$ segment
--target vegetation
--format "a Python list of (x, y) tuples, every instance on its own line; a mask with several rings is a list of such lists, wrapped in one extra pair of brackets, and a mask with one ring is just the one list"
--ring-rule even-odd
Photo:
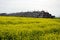
[(27, 18), (23, 17), (15, 17), (7, 16), (9, 17), (4, 16), (0, 16), (0, 40), (60, 40), (60, 19), (56, 18), (57, 19), (53, 18), (31, 18), (25, 17)]
[(52, 15), (48, 12), (42, 11), (34, 11), (30, 12), (29, 11), (25, 12), (21, 12), (11, 13), (7, 14), (9, 13), (0, 13), (0, 16), (14, 16), (25, 17), (29, 17), (40, 18), (54, 18), (56, 17)]

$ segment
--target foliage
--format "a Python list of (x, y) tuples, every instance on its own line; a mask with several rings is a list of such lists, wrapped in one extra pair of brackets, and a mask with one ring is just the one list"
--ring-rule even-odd
[(58, 19), (52, 18), (54, 19), (50, 18), (36, 18), (22, 17), (15, 17), (7, 16), (9, 17), (4, 16), (0, 16), (0, 40), (60, 40), (60, 19), (56, 18)]

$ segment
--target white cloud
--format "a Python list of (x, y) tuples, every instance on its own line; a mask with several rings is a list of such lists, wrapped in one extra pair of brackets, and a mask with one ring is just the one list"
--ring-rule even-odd
[(30, 10), (43, 10), (41, 9), (48, 11), (52, 14), (58, 16), (59, 15), (60, 16), (59, 12), (60, 13), (59, 9), (60, 11), (60, 0), (0, 0), (0, 12), (8, 12), (6, 13), (13, 12), (23, 11)]

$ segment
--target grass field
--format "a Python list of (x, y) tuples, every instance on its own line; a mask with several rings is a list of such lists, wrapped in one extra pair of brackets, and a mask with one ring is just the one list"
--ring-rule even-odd
[(13, 17), (7, 16), (9, 17), (4, 16), (0, 16), (0, 40), (60, 40), (60, 19), (56, 18), (51, 19), (53, 18), (30, 18), (26, 17), (28, 18), (22, 17)]

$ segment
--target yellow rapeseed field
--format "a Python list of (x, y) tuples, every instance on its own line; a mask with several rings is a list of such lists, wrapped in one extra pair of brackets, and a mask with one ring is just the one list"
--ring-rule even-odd
[(56, 18), (34, 18), (24, 17), (20, 17), (6, 16), (0, 16), (0, 40), (60, 40), (60, 19)]

